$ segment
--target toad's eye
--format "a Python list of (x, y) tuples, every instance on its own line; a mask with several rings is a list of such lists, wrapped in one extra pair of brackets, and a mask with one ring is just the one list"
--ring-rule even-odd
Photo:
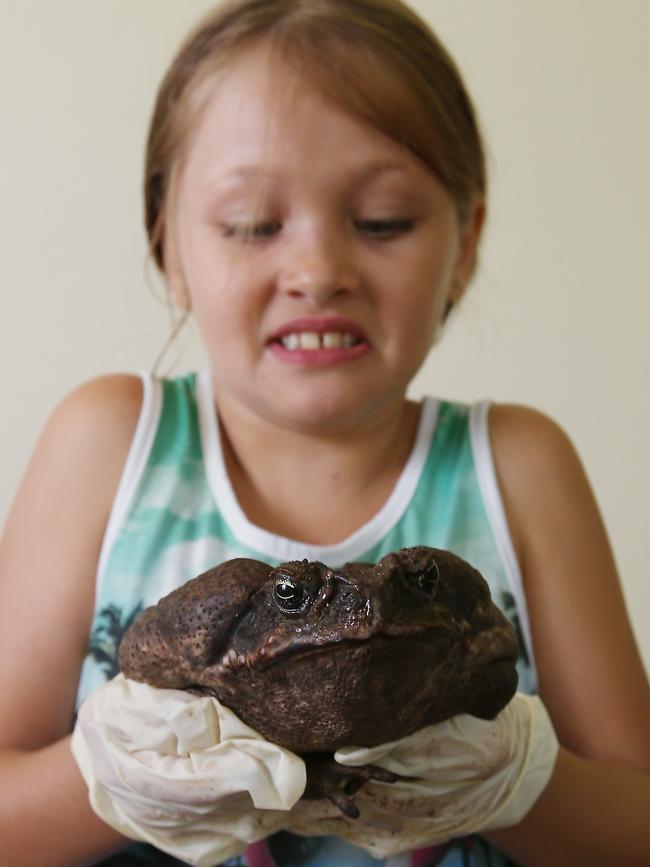
[(285, 575), (276, 580), (274, 588), (274, 597), (279, 606), (284, 610), (289, 611), (295, 611), (301, 607), (305, 599), (306, 593), (302, 586), (296, 583)]
[(421, 572), (414, 576), (414, 582), (427, 596), (432, 597), (435, 595), (439, 579), (439, 568), (434, 560), (425, 571)]

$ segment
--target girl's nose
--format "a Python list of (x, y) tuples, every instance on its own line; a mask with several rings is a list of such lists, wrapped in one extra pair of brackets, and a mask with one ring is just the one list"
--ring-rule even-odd
[(278, 276), (278, 287), (280, 291), (294, 298), (308, 300), (323, 306), (332, 299), (354, 293), (360, 283), (352, 252), (344, 239), (314, 234), (298, 240), (283, 251), (283, 258)]

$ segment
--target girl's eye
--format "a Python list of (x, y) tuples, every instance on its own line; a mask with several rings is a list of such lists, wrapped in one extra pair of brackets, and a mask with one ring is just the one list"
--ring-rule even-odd
[[(407, 233), (413, 229), (415, 222), (412, 218), (400, 218), (398, 219), (361, 219), (355, 220), (354, 224), (357, 230), (375, 240), (391, 240)], [(225, 238), (237, 238), (246, 244), (268, 240), (275, 236), (282, 228), (282, 223), (275, 221), (270, 221), (251, 224), (223, 224), (222, 233)]]
[(384, 240), (390, 240), (411, 231), (414, 226), (414, 220), (409, 218), (402, 219), (363, 219), (355, 221), (355, 225), (357, 229), (375, 239)]
[(273, 221), (254, 224), (230, 224), (222, 226), (222, 231), (223, 237), (230, 238), (235, 237), (246, 243), (265, 240), (274, 236), (281, 229), (281, 223)]

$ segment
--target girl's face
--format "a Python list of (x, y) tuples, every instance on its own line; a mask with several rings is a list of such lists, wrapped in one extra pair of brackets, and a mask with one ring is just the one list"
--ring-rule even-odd
[(211, 362), (219, 401), (292, 429), (328, 432), (348, 430), (400, 405), (408, 384), (424, 360), (439, 327), (447, 301), (459, 295), (453, 284), (468, 280), (481, 221), (481, 204), (465, 230), (459, 228), (455, 203), (438, 181), (409, 153), (387, 137), (349, 117), (260, 49), (243, 56), (219, 82), (191, 137), (177, 187), (176, 209), (166, 244), (167, 277), (178, 299), (188, 296)]

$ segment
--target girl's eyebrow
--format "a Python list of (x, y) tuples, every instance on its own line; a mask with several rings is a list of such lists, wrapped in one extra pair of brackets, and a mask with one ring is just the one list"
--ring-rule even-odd
[[(251, 182), (257, 183), (274, 180), (283, 180), (286, 176), (286, 170), (280, 167), (267, 167), (256, 164), (241, 164), (207, 180), (201, 188), (201, 193), (207, 196), (217, 193), (228, 192), (234, 188), (245, 186)], [(380, 160), (364, 163), (342, 173), (348, 185), (362, 187), (381, 175), (392, 173), (410, 174), (407, 167), (402, 163), (396, 161)]]
[(215, 174), (207, 178), (197, 189), (198, 199), (209, 203), (215, 200), (227, 199), (243, 191), (253, 189), (261, 184), (268, 184), (273, 177), (278, 177), (277, 173), (254, 166), (243, 165), (221, 173)]

